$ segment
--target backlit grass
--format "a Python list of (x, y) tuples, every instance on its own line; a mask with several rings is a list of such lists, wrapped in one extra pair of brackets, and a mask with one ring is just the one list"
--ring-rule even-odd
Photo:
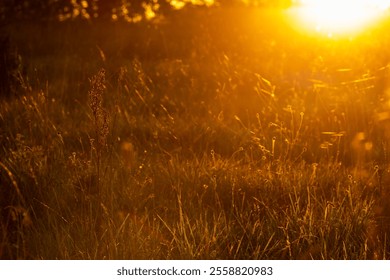
[(6, 27), (22, 61), (23, 71), (18, 89), (2, 99), (0, 110), (0, 152), (1, 222), (0, 257), (6, 259), (389, 259), (389, 147), (388, 38), (385, 27), (373, 29), (351, 39), (312, 38), (293, 29), (274, 11), (210, 9), (179, 12), (160, 24), (142, 22), (135, 25), (117, 23), (105, 25), (68, 22), (43, 26), (19, 23)]

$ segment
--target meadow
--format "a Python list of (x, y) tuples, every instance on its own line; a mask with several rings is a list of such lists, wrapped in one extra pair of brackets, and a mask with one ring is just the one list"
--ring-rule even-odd
[(0, 102), (0, 202), (1, 212), (0, 259), (344, 259), (390, 259), (390, 195), (389, 144), (390, 138), (389, 23), (385, 22), (350, 38), (330, 38), (307, 34), (295, 28), (280, 12), (269, 10), (215, 8), (182, 9), (159, 21), (137, 23), (72, 21), (58, 22), (15, 22), (1, 28), (10, 41), (2, 47), (13, 62), (7, 73), (13, 80)]

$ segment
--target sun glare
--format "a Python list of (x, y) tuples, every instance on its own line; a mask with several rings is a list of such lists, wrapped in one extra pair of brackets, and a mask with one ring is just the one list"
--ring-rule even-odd
[(305, 28), (323, 33), (331, 37), (335, 34), (349, 34), (358, 31), (367, 26), (375, 22), (384, 16), (385, 12), (389, 10), (390, 4), (390, 0), (301, 0), (293, 10), (293, 15), (297, 18), (299, 23)]

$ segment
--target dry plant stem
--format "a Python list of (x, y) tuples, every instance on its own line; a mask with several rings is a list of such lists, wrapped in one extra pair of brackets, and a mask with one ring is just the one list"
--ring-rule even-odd
[(89, 91), (89, 105), (92, 111), (93, 117), (95, 136), (96, 141), (91, 141), (91, 146), (96, 152), (96, 175), (97, 179), (96, 181), (98, 194), (100, 194), (101, 170), (101, 161), (103, 149), (105, 148), (106, 144), (107, 137), (109, 130), (108, 124), (109, 120), (109, 116), (107, 111), (103, 107), (103, 95), (106, 88), (105, 83), (105, 70), (101, 69), (96, 75), (92, 77), (90, 81), (91, 87)]

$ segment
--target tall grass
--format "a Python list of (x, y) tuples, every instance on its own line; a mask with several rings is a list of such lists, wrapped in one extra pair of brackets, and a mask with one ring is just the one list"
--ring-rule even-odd
[[(331, 41), (309, 38), (292, 30), (281, 20), (270, 19), (259, 24), (253, 11), (234, 12), (216, 9), (182, 16), (158, 25), (143, 23), (133, 26), (117, 24), (96, 27), (73, 23), (78, 28), (53, 25), (47, 28), (27, 26), (24, 32), (12, 33), (16, 44), (25, 34), (39, 34), (43, 37), (31, 37), (20, 48), (21, 56), (26, 57), (25, 86), (2, 101), (0, 109), (0, 138), (1, 228), (0, 257), (7, 259), (389, 259), (389, 188), (387, 79), (388, 75), (386, 40), (379, 29), (350, 41)], [(381, 53), (384, 59), (372, 58), (371, 49)], [(225, 25), (228, 17), (236, 24), (235, 29)], [(219, 34), (227, 29), (234, 31), (225, 37)], [(184, 24), (178, 28), (176, 20)], [(247, 15), (245, 22), (240, 13)]]

